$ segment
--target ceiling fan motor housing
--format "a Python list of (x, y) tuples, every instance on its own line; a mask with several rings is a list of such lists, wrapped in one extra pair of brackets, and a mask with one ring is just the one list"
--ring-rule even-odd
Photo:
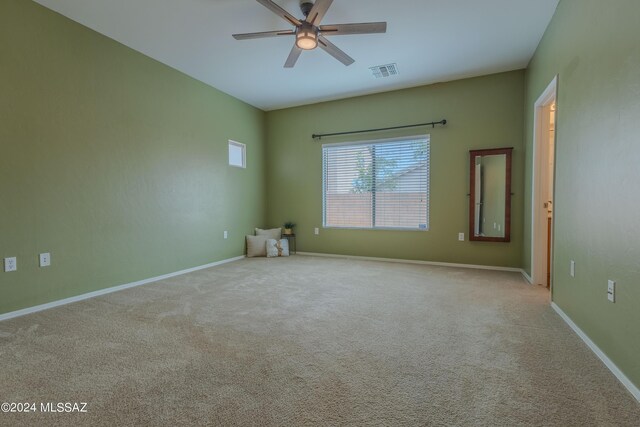
[(300, 7), (305, 17), (309, 14), (314, 4), (312, 1), (304, 0), (300, 0)]

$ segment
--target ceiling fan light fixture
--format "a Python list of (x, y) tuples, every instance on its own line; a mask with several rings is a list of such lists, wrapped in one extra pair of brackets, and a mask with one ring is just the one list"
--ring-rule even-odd
[(302, 27), (297, 30), (296, 36), (296, 46), (304, 50), (311, 50), (316, 48), (318, 44), (318, 39), (317, 32), (312, 28), (308, 28)]
[(293, 68), (301, 54), (305, 50), (312, 50), (319, 47), (347, 67), (356, 61), (327, 39), (326, 36), (335, 35), (368, 34), (385, 33), (387, 28), (387, 22), (352, 23), (329, 25), (320, 25), (323, 19), (334, 0), (299, 0), (301, 10), (305, 18), (299, 19), (282, 8), (272, 0), (256, 0), (262, 5), (294, 27), (290, 30), (266, 31), (232, 35), (237, 40), (243, 40), (259, 38), (287, 36), (295, 35), (294, 44), (285, 63), (284, 68)]

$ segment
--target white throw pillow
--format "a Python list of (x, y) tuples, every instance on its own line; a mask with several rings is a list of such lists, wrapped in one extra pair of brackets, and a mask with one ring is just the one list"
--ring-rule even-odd
[(289, 257), (289, 248), (287, 239), (275, 240), (277, 239), (268, 239), (266, 242), (266, 247), (267, 257), (282, 257), (280, 256)]
[(256, 236), (266, 236), (268, 240), (269, 239), (274, 239), (278, 240), (282, 239), (282, 228), (271, 228), (267, 230), (263, 230), (262, 228), (256, 228)]
[(247, 253), (247, 257), (266, 257), (266, 246), (267, 236), (255, 236), (247, 235), (246, 238)]
[(273, 239), (277, 240), (281, 239), (282, 228), (265, 229), (255, 228), (255, 232), (256, 236), (265, 236), (269, 239)]

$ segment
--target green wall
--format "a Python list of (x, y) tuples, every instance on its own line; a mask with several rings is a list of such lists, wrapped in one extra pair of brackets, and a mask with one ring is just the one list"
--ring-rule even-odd
[[(505, 73), (275, 111), (267, 112), (267, 187), (268, 191), (267, 216), (270, 225), (276, 226), (289, 219), (297, 223), (296, 231), (299, 251), (501, 266), (520, 267), (522, 258), (523, 190), (523, 133), (524, 71)], [(322, 144), (345, 140), (336, 138), (326, 138), (321, 143), (310, 138), (313, 133), (332, 132), (383, 127), (426, 122), (445, 118), (450, 122), (444, 127), (408, 130), (405, 135), (427, 132), (431, 135), (431, 202), (429, 231), (410, 231), (322, 229)], [(469, 149), (514, 147), (512, 242), (507, 243), (457, 241), (458, 232), (468, 233)], [(377, 133), (358, 136), (363, 139), (398, 136), (398, 133)], [(320, 235), (313, 235), (314, 227), (320, 227)]]
[[(526, 72), (526, 157), (525, 238), (522, 264), (530, 272), (531, 217), (530, 192), (532, 160), (533, 104), (555, 75), (559, 75), (556, 147), (555, 218), (553, 300), (636, 385), (640, 386), (640, 223), (640, 199), (637, 188), (640, 178), (640, 43), (640, 3), (636, 0), (618, 0), (611, 2), (596, 0), (562, 0)], [(617, 281), (617, 301), (613, 304), (607, 301), (607, 279)], [(576, 261), (576, 277), (569, 277), (569, 264), (572, 259)]]
[[(244, 254), (244, 235), (264, 222), (265, 187), (264, 182), (264, 113), (115, 42), (28, 0), (1, 0), (0, 13), (0, 258), (18, 256), (18, 272), (0, 273), (0, 313), (10, 311), (184, 269)], [(234, 139), (247, 144), (247, 170), (227, 166), (227, 139)], [(51, 252), (52, 267), (38, 268), (38, 253)], [(224, 229), (229, 231), (229, 240), (222, 240)]]

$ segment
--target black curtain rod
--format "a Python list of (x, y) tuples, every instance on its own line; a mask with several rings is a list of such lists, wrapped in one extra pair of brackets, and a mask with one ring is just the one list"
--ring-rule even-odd
[(444, 119), (440, 121), (400, 126), (382, 128), (362, 130), (341, 132), (322, 134), (313, 134), (312, 137), (314, 139), (320, 139), (323, 137), (337, 136), (342, 135), (353, 134), (375, 132), (382, 131), (407, 128), (425, 126), (431, 126), (435, 129), (435, 125), (446, 125), (447, 121), (448, 120)]

